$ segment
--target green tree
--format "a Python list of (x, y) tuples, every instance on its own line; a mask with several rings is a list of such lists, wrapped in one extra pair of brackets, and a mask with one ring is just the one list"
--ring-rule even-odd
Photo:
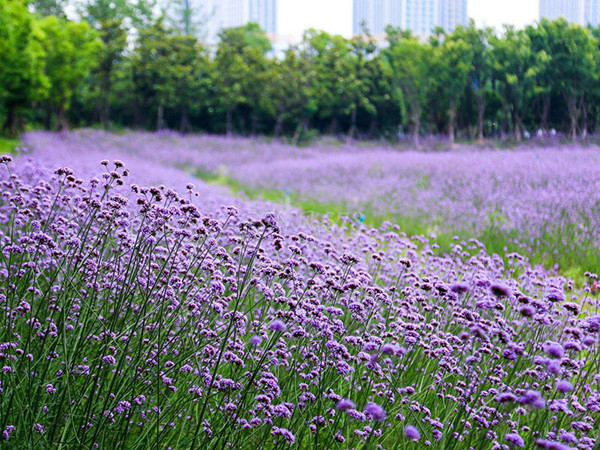
[(39, 22), (44, 34), (44, 47), (46, 56), (44, 72), (50, 83), (46, 104), (58, 115), (58, 129), (64, 129), (68, 127), (66, 116), (66, 112), (70, 105), (72, 97), (93, 68), (97, 63), (96, 55), (103, 49), (102, 44), (98, 37), (98, 33), (85, 22), (76, 23), (65, 19), (60, 19), (55, 16), (47, 16)]
[(148, 27), (153, 23), (154, 15), (155, 0), (79, 0), (78, 9), (82, 17), (100, 33), (100, 37), (104, 45), (103, 50), (99, 56), (99, 63), (95, 72), (91, 100), (96, 104), (97, 118), (105, 127), (109, 128), (110, 118), (110, 98), (112, 90), (114, 70), (123, 59), (127, 43), (128, 33), (134, 30), (138, 32)]
[(484, 117), (488, 99), (492, 91), (492, 68), (490, 62), (490, 54), (491, 50), (489, 42), (490, 38), (493, 34), (493, 29), (489, 28), (478, 29), (472, 19), (466, 27), (458, 26), (452, 35), (463, 40), (470, 47), (472, 56), (471, 63), (471, 68), (468, 75), (469, 81), (468, 89), (472, 92), (475, 103), (477, 115), (477, 135), (479, 140), (483, 140), (484, 136)]
[(521, 141), (524, 129), (524, 120), (529, 104), (539, 69), (529, 38), (526, 32), (522, 30), (517, 30), (511, 26), (506, 26), (503, 35), (492, 39), (491, 62), (498, 95), (503, 106), (504, 117), (512, 120), (513, 133), (517, 141)]
[(268, 72), (269, 82), (266, 86), (266, 94), (262, 98), (263, 106), (275, 119), (275, 124), (273, 132), (274, 137), (278, 139), (284, 131), (285, 121), (301, 122), (305, 116), (311, 117), (317, 109), (310, 93), (310, 73), (306, 70), (307, 62), (303, 53), (296, 45), (287, 50), (285, 56), (282, 60), (276, 59), (270, 61)]
[(538, 26), (538, 34), (544, 38), (541, 45), (533, 48), (539, 52), (543, 51), (549, 56), (544, 62), (546, 78), (552, 81), (553, 85), (557, 87), (564, 101), (569, 119), (569, 131), (571, 138), (575, 139), (581, 119), (583, 118), (582, 134), (587, 134), (587, 124), (585, 118), (587, 114), (586, 93), (594, 88), (598, 75), (595, 56), (597, 44), (589, 29), (576, 25), (570, 24), (563, 18), (554, 21), (542, 20)]
[(5, 111), (6, 116), (3, 122), (2, 129), (11, 136), (17, 135), (24, 125), (23, 114), (33, 101), (41, 100), (46, 94), (48, 87), (48, 80), (43, 71), (44, 63), (44, 51), (42, 46), (43, 34), (34, 18), (27, 8), (25, 2), (18, 0), (0, 0), (0, 103)]
[(349, 76), (349, 82), (347, 88), (350, 99), (350, 125), (348, 133), (349, 139), (355, 139), (357, 130), (357, 114), (360, 109), (364, 111), (371, 116), (376, 114), (376, 109), (370, 97), (371, 89), (369, 73), (372, 68), (369, 62), (375, 55), (377, 49), (376, 42), (365, 29), (365, 32), (355, 37), (350, 41), (351, 51), (349, 57), (349, 61), (351, 69)]
[(216, 52), (214, 64), (216, 71), (216, 79), (219, 101), (225, 113), (227, 134), (231, 134), (233, 130), (233, 115), (240, 106), (245, 105), (251, 109), (251, 119), (253, 131), (256, 125), (256, 107), (259, 103), (262, 95), (266, 80), (264, 76), (267, 66), (266, 53), (271, 50), (271, 44), (264, 31), (255, 23), (250, 23), (243, 26), (224, 29), (219, 33), (219, 44)]
[(62, 18), (66, 18), (65, 8), (68, 4), (68, 0), (34, 0), (29, 3), (33, 8), (37, 14), (43, 17), (49, 16), (53, 15)]
[(167, 31), (164, 27), (162, 21), (158, 21), (155, 25), (142, 31), (132, 61), (133, 79), (138, 98), (147, 99), (143, 107), (156, 110), (156, 128), (160, 130), (167, 126), (165, 118), (165, 109), (170, 108), (179, 112), (180, 118), (180, 130), (184, 132), (191, 128), (189, 117), (190, 111), (202, 107), (208, 87), (208, 56), (195, 37), (176, 35)]
[(432, 53), (430, 46), (422, 43), (416, 38), (398, 29), (388, 27), (387, 32), (388, 47), (385, 51), (386, 60), (391, 72), (394, 85), (400, 92), (395, 97), (399, 99), (407, 112), (414, 143), (418, 146), (421, 124), (421, 119), (430, 87), (430, 79), (431, 75), (430, 64)]
[(469, 78), (468, 76), (472, 69), (473, 54), (472, 47), (462, 37), (459, 33), (442, 36), (441, 42), (439, 37), (433, 38), (433, 56), (432, 73), (437, 83), (447, 102), (448, 120), (448, 136), (451, 143), (454, 143), (456, 127), (456, 116), (459, 103), (469, 83)]
[(339, 35), (331, 35), (323, 31), (309, 30), (306, 35), (307, 42), (311, 59), (314, 79), (314, 94), (318, 104), (318, 116), (322, 121), (330, 120), (329, 132), (333, 134), (337, 133), (340, 117), (350, 115), (355, 105), (355, 97), (362, 87), (356, 79), (355, 65), (352, 58), (352, 46), (350, 41)]

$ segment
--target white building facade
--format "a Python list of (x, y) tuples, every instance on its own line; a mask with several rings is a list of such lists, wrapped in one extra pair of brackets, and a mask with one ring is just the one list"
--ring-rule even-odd
[(385, 32), (386, 25), (390, 25), (411, 31), (417, 35), (428, 35), (436, 27), (441, 27), (448, 31), (452, 31), (459, 25), (464, 25), (468, 24), (467, 11), (467, 0), (353, 0), (353, 34), (360, 34), (362, 24), (366, 25), (367, 29), (376, 37), (381, 37)]
[(563, 17), (570, 22), (584, 26), (590, 24), (597, 27), (600, 23), (600, 0), (540, 0), (539, 7), (539, 15), (540, 19), (547, 18), (545, 19), (554, 20)]
[(215, 44), (218, 38), (218, 33), (221, 29), (226, 28), (241, 26), (251, 22), (257, 22), (265, 32), (271, 37), (277, 35), (277, 0), (197, 0), (199, 3), (199, 10), (202, 16), (207, 43)]

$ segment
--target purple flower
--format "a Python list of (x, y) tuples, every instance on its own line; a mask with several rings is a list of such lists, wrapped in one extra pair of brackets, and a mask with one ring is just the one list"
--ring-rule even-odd
[(465, 293), (469, 291), (471, 286), (467, 283), (463, 282), (456, 282), (450, 286), (450, 290), (455, 293), (460, 295)]
[(538, 391), (528, 390), (522, 396), (517, 399), (518, 403), (525, 405), (532, 406), (536, 408), (540, 409), (545, 407), (545, 401), (541, 395)]
[(366, 406), (364, 410), (364, 413), (370, 415), (374, 421), (381, 421), (385, 420), (386, 416), (386, 414), (385, 409), (381, 406), (375, 403), (371, 402), (369, 402)]
[(533, 317), (535, 314), (535, 310), (532, 306), (528, 305), (524, 305), (519, 309), (519, 313), (524, 317)]
[(280, 332), (284, 332), (287, 328), (285, 324), (280, 320), (278, 319), (274, 319), (269, 326), (270, 331)]
[(250, 338), (249, 343), (252, 345), (257, 346), (262, 342), (263, 338), (257, 335), (255, 335)]
[(381, 348), (381, 353), (388, 355), (394, 355), (396, 351), (396, 346), (392, 344), (384, 344)]
[(560, 439), (561, 440), (565, 442), (572, 443), (574, 444), (578, 442), (578, 440), (575, 434), (562, 430), (559, 435)]
[(109, 355), (102, 357), (102, 363), (109, 365), (114, 365), (116, 364), (116, 360), (113, 355)]
[(570, 450), (570, 447), (567, 446), (560, 443), (545, 439), (537, 439), (535, 442), (538, 447), (548, 450)]
[(544, 344), (544, 351), (553, 358), (560, 359), (564, 356), (564, 348), (558, 343), (550, 341), (549, 341)]
[(503, 284), (499, 283), (492, 283), (490, 286), (490, 292), (497, 297), (506, 297), (510, 296), (512, 292), (510, 288), (507, 286)]
[(573, 386), (569, 381), (565, 380), (559, 380), (556, 385), (557, 391), (561, 392), (562, 393), (567, 393), (573, 391)]
[(525, 443), (523, 439), (519, 434), (515, 433), (507, 433), (504, 437), (506, 441), (513, 445), (513, 446), (520, 447), (524, 447)]
[(420, 439), (421, 435), (419, 431), (416, 427), (411, 425), (407, 425), (404, 429), (404, 435), (409, 439), (414, 441), (418, 441)]
[(495, 398), (496, 401), (500, 403), (505, 403), (514, 401), (517, 399), (515, 395), (511, 393), (505, 392), (507, 393), (502, 393), (498, 394)]
[(347, 410), (355, 408), (355, 403), (348, 399), (342, 399), (340, 400), (339, 400), (336, 406), (337, 409), (341, 411), (347, 411)]

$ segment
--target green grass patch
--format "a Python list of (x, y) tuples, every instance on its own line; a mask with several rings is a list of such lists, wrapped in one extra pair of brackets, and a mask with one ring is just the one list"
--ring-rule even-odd
[(10, 153), (14, 153), (16, 148), (20, 146), (22, 142), (18, 139), (11, 139), (3, 137), (0, 137), (0, 154)]
[[(440, 247), (434, 250), (439, 255), (450, 252), (457, 243), (474, 238), (483, 243), (490, 254), (498, 254), (507, 262), (506, 254), (517, 253), (528, 258), (532, 264), (538, 264), (550, 269), (555, 269), (557, 265), (559, 273), (572, 279), (580, 286), (586, 282), (584, 275), (585, 271), (600, 272), (600, 254), (592, 244), (584, 248), (576, 247), (568, 250), (564, 249), (564, 242), (575, 242), (576, 225), (568, 229), (555, 230), (545, 233), (541, 238), (534, 241), (517, 229), (507, 230), (501, 227), (505, 216), (499, 211), (491, 214), (485, 228), (477, 233), (471, 230), (449, 230), (441, 217), (416, 217), (408, 215), (375, 213), (367, 203), (359, 210), (342, 202), (324, 202), (301, 196), (294, 192), (286, 192), (274, 189), (251, 188), (224, 173), (216, 173), (192, 169), (191, 174), (209, 183), (227, 187), (235, 194), (253, 200), (265, 200), (298, 208), (313, 219), (327, 217), (331, 222), (343, 225), (349, 221), (377, 228), (387, 221), (398, 225), (401, 231), (410, 236), (424, 235), (428, 237), (435, 236), (435, 243)], [(423, 178), (422, 182), (425, 186), (429, 180)]]

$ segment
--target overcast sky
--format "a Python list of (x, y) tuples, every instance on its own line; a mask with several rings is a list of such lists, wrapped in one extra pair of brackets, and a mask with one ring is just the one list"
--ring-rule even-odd
[[(322, 29), (331, 33), (337, 33), (349, 36), (352, 31), (352, 0), (278, 0), (279, 13), (279, 35), (298, 35), (308, 28)], [(481, 26), (485, 25), (499, 28), (504, 24), (512, 24), (520, 27), (533, 22), (538, 19), (538, 8), (539, 0), (468, 0), (468, 15), (475, 19), (476, 23)]]

